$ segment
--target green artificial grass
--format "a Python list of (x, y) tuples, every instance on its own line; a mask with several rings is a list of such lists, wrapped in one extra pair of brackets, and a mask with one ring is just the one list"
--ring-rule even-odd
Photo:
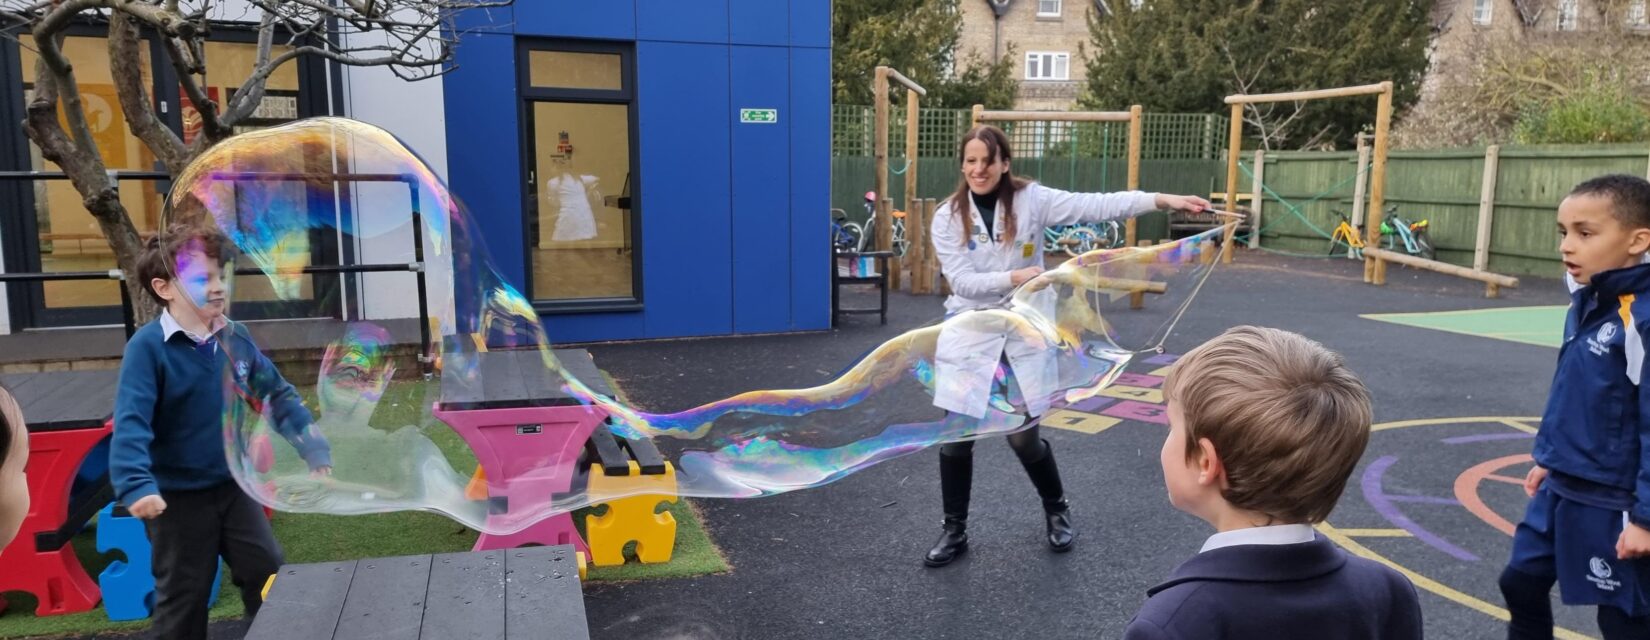
[[(308, 563), (391, 556), (469, 551), (477, 539), (477, 533), (442, 515), (418, 511), (352, 516), (277, 512), (272, 525), (290, 563)], [(621, 581), (687, 577), (729, 571), (729, 566), (705, 530), (694, 508), (683, 498), (668, 505), (678, 524), (677, 537), (671, 561), (663, 564), (638, 564), (627, 550), (627, 564), (611, 567), (589, 566), (588, 582)], [(71, 637), (103, 632), (138, 631), (149, 627), (149, 619), (120, 623), (110, 622), (101, 606), (86, 612), (58, 616), (34, 617), (35, 599), (24, 593), (4, 594), (9, 607), (0, 617), (0, 638), (40, 638)], [(426, 399), (438, 388), (434, 382), (412, 381), (392, 383), (369, 422), (373, 426), (390, 427), (421, 423), (421, 408), (430, 406)], [(475, 458), (460, 437), (438, 423), (424, 431), (458, 471), (475, 468)], [(120, 555), (96, 552), (95, 529), (89, 528), (72, 539), (74, 550), (92, 579)], [(226, 567), (218, 600), (210, 612), (211, 619), (235, 618), (244, 614), (238, 589), (232, 584)], [(335, 462), (353, 455), (372, 455), (373, 451), (352, 451), (342, 442), (334, 451)], [(575, 511), (573, 517), (582, 535), (588, 508)], [(313, 409), (317, 406), (312, 389), (305, 389), (305, 401)], [(283, 459), (277, 464), (302, 464)]]

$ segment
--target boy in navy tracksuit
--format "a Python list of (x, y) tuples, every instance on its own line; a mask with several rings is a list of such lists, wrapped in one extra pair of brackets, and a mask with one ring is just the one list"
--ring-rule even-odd
[(126, 346), (119, 379), (110, 456), (111, 478), (119, 501), (146, 524), (156, 582), (154, 625), (157, 639), (205, 639), (207, 630), (207, 605), (220, 554), (228, 563), (250, 619), (261, 605), (260, 589), (282, 563), (282, 552), (259, 505), (243, 492), (231, 475), (226, 455), (223, 420), (225, 368), (234, 375), (240, 399), (268, 409), (277, 430), (290, 441), (315, 474), (330, 472), (330, 447), (313, 428), (311, 416), (296, 392), (254, 345), (245, 328), (224, 318), (226, 290), (221, 273), (232, 245), (215, 229), (175, 227), (149, 241), (137, 270), (152, 297), (166, 308), (160, 317), (137, 331)]
[(1597, 621), (1605, 638), (1650, 638), (1650, 463), (1650, 394), (1640, 391), (1646, 371), (1645, 346), (1650, 329), (1650, 264), (1644, 264), (1650, 248), (1650, 182), (1626, 174), (1595, 178), (1577, 186), (1559, 206), (1557, 220), (1562, 239), (1560, 250), (1573, 295), (1555, 377), (1533, 451), (1536, 466), (1528, 473), (1524, 487), (1533, 499), (1515, 533), (1512, 555), (1499, 583), (1511, 613), (1508, 638), (1553, 638), (1553, 622), (1549, 594), (1556, 580), (1565, 604), (1598, 606)]
[(1422, 638), (1422, 621), (1416, 589), (1404, 576), (1381, 564), (1349, 555), (1311, 528), (1329, 515), (1367, 444), (1372, 417), (1370, 394), (1335, 353), (1300, 335), (1275, 329), (1239, 326), (1194, 349), (1175, 364), (1164, 385), (1171, 426), (1159, 458), (1171, 504), (1208, 522), (1217, 530), (1194, 557), (1181, 564), (1165, 582), (1147, 591), (1149, 598), (1126, 629), (1125, 640), (1260, 638), (1271, 640), (1405, 640)]

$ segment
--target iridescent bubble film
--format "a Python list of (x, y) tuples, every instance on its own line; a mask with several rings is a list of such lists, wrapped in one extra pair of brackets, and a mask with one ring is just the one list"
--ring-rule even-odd
[[(167, 227), (193, 237), (226, 239), (225, 252), (181, 251), (172, 263), (187, 287), (202, 322), (228, 324), (216, 334), (224, 356), (225, 445), (236, 479), (255, 499), (280, 510), (340, 514), (433, 510), (490, 535), (513, 534), (580, 507), (659, 490), (644, 482), (605, 476), (584, 453), (599, 428), (621, 438), (650, 439), (674, 469), (677, 495), (692, 497), (755, 497), (823, 485), (885, 460), (942, 443), (1010, 433), (1030, 425), (1030, 418), (1091, 396), (1113, 381), (1134, 355), (1157, 350), (1218, 260), (1212, 245), (1221, 228), (1160, 246), (1096, 251), (1067, 261), (1015, 290), (999, 309), (961, 313), (886, 341), (855, 362), (818, 363), (843, 372), (826, 384), (807, 389), (755, 390), (699, 407), (635, 407), (616, 399), (596, 364), (552, 349), (532, 303), (495, 270), (474, 220), (416, 154), (380, 128), (339, 118), (317, 118), (235, 136), (204, 153), (175, 183)], [(271, 362), (263, 324), (242, 324), (252, 319), (282, 319), (281, 340), (301, 332), (320, 357)], [(340, 273), (328, 265), (370, 265), (370, 273)], [(421, 299), (430, 319), (417, 320)]]

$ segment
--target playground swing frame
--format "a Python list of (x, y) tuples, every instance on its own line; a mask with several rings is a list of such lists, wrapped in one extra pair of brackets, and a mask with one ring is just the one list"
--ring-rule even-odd
[[(1226, 204), (1230, 207), (1235, 205), (1240, 158), (1242, 150), (1243, 112), (1245, 105), (1304, 101), (1329, 98), (1377, 95), (1377, 104), (1365, 223), (1364, 282), (1383, 286), (1386, 281), (1386, 265), (1388, 261), (1485, 282), (1487, 297), (1496, 297), (1500, 286), (1517, 287), (1517, 278), (1377, 249), (1384, 212), (1384, 196), (1394, 84), (1389, 80), (1376, 84), (1269, 94), (1235, 94), (1227, 96), (1224, 101), (1230, 108), (1230, 136), (1226, 177)], [(1223, 240), (1229, 245), (1233, 240), (1235, 228), (1229, 228)], [(1224, 261), (1230, 262), (1233, 252), (1224, 253)]]
[[(888, 262), (888, 286), (899, 291), (905, 262), (909, 260), (916, 271), (929, 262), (926, 221), (914, 202), (918, 175), (918, 123), (921, 97), (926, 96), (926, 89), (892, 67), (876, 66), (874, 76), (874, 145), (877, 221), (874, 229), (866, 230), (874, 234), (876, 252), (893, 251), (893, 200), (888, 197), (889, 151), (889, 103), (890, 79), (906, 88), (905, 184), (906, 240), (906, 256), (892, 256)], [(914, 293), (928, 293), (926, 284), (933, 279), (915, 271), (912, 275)]]

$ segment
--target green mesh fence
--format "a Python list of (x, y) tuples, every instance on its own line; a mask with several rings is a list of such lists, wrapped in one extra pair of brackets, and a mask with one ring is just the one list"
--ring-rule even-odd
[[(1028, 120), (996, 123), (1009, 134), (1012, 147), (1019, 159), (1098, 158), (1126, 158), (1128, 123), (1067, 122)], [(1143, 116), (1142, 159), (1216, 159), (1224, 148), (1228, 122), (1225, 116), (1210, 114), (1170, 114), (1148, 113)], [(920, 109), (918, 117), (918, 157), (950, 157), (956, 154), (955, 143), (970, 127), (971, 113), (969, 109)], [(837, 156), (872, 156), (874, 152), (874, 109), (868, 106), (836, 105), (833, 109), (833, 154)], [(889, 111), (889, 154), (892, 169), (898, 169), (905, 154), (906, 134), (905, 111), (903, 107), (891, 107)]]

